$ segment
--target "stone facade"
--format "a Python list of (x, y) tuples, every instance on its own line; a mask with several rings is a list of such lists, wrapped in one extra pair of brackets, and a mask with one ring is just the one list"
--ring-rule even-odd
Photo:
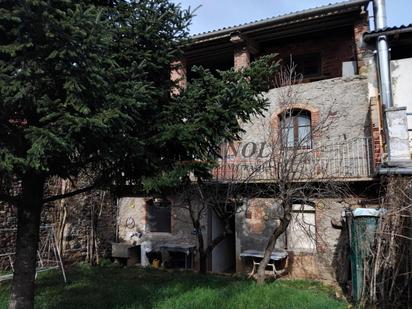
[[(5, 203), (0, 203), (0, 255), (15, 251), (14, 247), (16, 239), (16, 234), (15, 230), (17, 221), (16, 213), (14, 207), (11, 206)], [(7, 257), (0, 257), (0, 270), (7, 270), (9, 267), (9, 261)]]
[[(153, 252), (160, 252), (159, 247), (166, 244), (181, 245), (188, 245), (197, 246), (197, 241), (196, 234), (193, 233), (193, 226), (190, 219), (189, 212), (184, 208), (179, 206), (181, 202), (174, 195), (168, 198), (171, 203), (171, 228), (170, 232), (151, 232), (148, 222), (148, 207), (152, 207), (147, 202), (152, 198), (148, 197), (122, 197), (118, 199), (117, 227), (118, 231), (117, 241), (121, 243), (125, 243), (141, 245), (146, 248), (150, 248)], [(204, 216), (200, 227), (207, 242), (207, 217)], [(198, 257), (195, 253), (193, 267), (197, 270)]]
[[(358, 139), (371, 139), (370, 109), (368, 99), (368, 79), (360, 75), (349, 78), (337, 78), (296, 85), (288, 89), (276, 88), (265, 94), (271, 104), (264, 114), (253, 119), (250, 123), (244, 124), (245, 133), (242, 137), (242, 143), (255, 142), (259, 143), (266, 140), (268, 131), (273, 126), (276, 130), (279, 126), (279, 116), (282, 112), (281, 98), (285, 90), (294, 92), (293, 96), (296, 103), (287, 103), (287, 108), (307, 109), (311, 115), (311, 126), (315, 127), (327, 118), (331, 118), (332, 124), (327, 131), (313, 136), (314, 143), (336, 143)], [(347, 253), (348, 244), (347, 231), (334, 228), (331, 223), (332, 218), (337, 222), (341, 221), (343, 212), (349, 203), (355, 208), (358, 202), (355, 198), (344, 202), (336, 198), (314, 199), (315, 211), (315, 223), (316, 233), (313, 238), (316, 244), (315, 252), (295, 251), (288, 248), (287, 235), (282, 235), (277, 244), (277, 248), (288, 249), (288, 272), (290, 277), (305, 278), (313, 278), (346, 282), (348, 266)], [(236, 221), (236, 271), (250, 271), (250, 263), (239, 257), (240, 253), (246, 250), (263, 250), (270, 234), (276, 226), (276, 219), (277, 205), (276, 198), (249, 198), (245, 196), (247, 202), (243, 211), (238, 214)]]
[[(317, 122), (333, 118), (333, 124), (328, 132), (319, 137), (323, 142), (335, 140), (349, 140), (355, 138), (371, 138), (370, 128), (368, 96), (367, 79), (361, 76), (355, 76), (351, 78), (337, 78), (292, 86), (293, 99), (296, 103), (296, 107), (309, 110), (311, 112), (312, 126), (316, 126)], [(266, 95), (270, 103), (269, 107), (262, 117), (255, 118), (249, 123), (244, 125), (245, 133), (242, 137), (243, 141), (260, 140), (263, 136), (261, 129), (270, 127), (270, 122), (277, 121), (276, 118), (282, 110), (280, 103), (282, 94), (285, 90), (281, 88), (276, 88), (270, 90)], [(294, 106), (295, 102), (287, 105), (288, 107)]]
[[(371, 101), (368, 80), (364, 73), (369, 69), (369, 61), (362, 40), (363, 33), (368, 30), (368, 15), (362, 7), (359, 11), (354, 10), (350, 26), (347, 22), (335, 28), (320, 27), (319, 32), (311, 31), (305, 36), (304, 32), (282, 37), (281, 31), (285, 29), (281, 23), (273, 29), (273, 38), (263, 29), (253, 29), (249, 32), (240, 30), (216, 37), (216, 46), (213, 37), (195, 42), (193, 50), (188, 49), (188, 59), (179, 63), (185, 67), (179, 71), (173, 71), (172, 80), (186, 77), (186, 67), (195, 64), (210, 66), (214, 69), (219, 55), (223, 60), (232, 57), (234, 69), (239, 70), (249, 66), (252, 61), (260, 56), (276, 52), (279, 59), (286, 60), (291, 56), (320, 55), (320, 72), (314, 76), (302, 79), (304, 83), (292, 86), (293, 102), (289, 102), (288, 108), (304, 110), (310, 113), (312, 129), (327, 119), (332, 123), (327, 132), (313, 132), (313, 144), (335, 143), (339, 144), (358, 139), (366, 140), (365, 144), (355, 146), (362, 154), (356, 153), (351, 160), (359, 160), (359, 155), (368, 165), (368, 170), (359, 177), (366, 181), (371, 181), (374, 165), (380, 158), (379, 140), (375, 136), (375, 122), (371, 122)], [(337, 265), (346, 264), (347, 252), (346, 232), (333, 228), (330, 219), (340, 222), (342, 213), (347, 205), (337, 198), (329, 198), (324, 200), (316, 199), (312, 201), (314, 205), (314, 223), (316, 230), (312, 252), (290, 250), (286, 234), (278, 241), (278, 247), (289, 251), (289, 274), (293, 277), (305, 277), (344, 281), (346, 274), (339, 273)], [(119, 200), (118, 224), (119, 228), (119, 241), (134, 243), (142, 243), (146, 241), (159, 244), (165, 243), (196, 244), (196, 239), (191, 233), (192, 228), (187, 213), (173, 213), (171, 233), (152, 233), (147, 228), (147, 207), (144, 197), (132, 198), (126, 197)], [(248, 249), (263, 250), (269, 234), (278, 223), (276, 217), (278, 210), (276, 197), (258, 197), (245, 194), (242, 210), (236, 215), (235, 225), (236, 237), (232, 240), (235, 244), (234, 257), (237, 271), (245, 271), (249, 268), (240, 257), (241, 252)], [(280, 116), (284, 109), (281, 100), (282, 93), (290, 89), (276, 88), (264, 94), (269, 102), (268, 109), (261, 115), (242, 125), (245, 131), (239, 143), (251, 146), (246, 150), (258, 152), (256, 145), (267, 141), (271, 130), (280, 128)], [(355, 75), (348, 77), (342, 77), (342, 66), (343, 62), (357, 62)], [(203, 224), (209, 236), (214, 233), (207, 228), (213, 226), (208, 215)], [(357, 197), (352, 197), (351, 206), (357, 206)], [(125, 222), (131, 218), (135, 223), (132, 228)], [(212, 256), (213, 264), (220, 260), (217, 254)], [(239, 162), (250, 161), (251, 155), (246, 158), (239, 158)], [(138, 231), (144, 235), (137, 239), (133, 239)], [(232, 148), (227, 157), (236, 157)], [(348, 148), (346, 154), (354, 151)], [(239, 150), (240, 156), (246, 154)], [(208, 59), (209, 52), (213, 59)], [(354, 167), (349, 164), (349, 169)]]
[[(363, 33), (368, 30), (368, 16), (363, 7), (347, 10), (343, 8), (329, 13), (319, 12), (311, 17), (307, 12), (295, 20), (279, 20), (278, 24), (262, 26), (251, 25), (249, 31), (243, 27), (238, 31), (218, 35), (194, 41), (194, 48), (186, 47), (189, 57), (171, 63), (171, 79), (178, 87), (171, 89), (172, 95), (178, 95), (180, 89), (186, 86), (188, 71), (191, 65), (198, 64), (217, 69), (216, 64), (231, 65), (237, 70), (248, 67), (253, 59), (271, 53), (277, 53), (284, 62), (291, 56), (319, 55), (320, 72), (303, 79), (304, 83), (291, 86), (293, 101), (288, 103), (288, 108), (304, 110), (310, 113), (312, 127), (316, 127), (327, 118), (332, 122), (327, 132), (313, 134), (313, 143), (340, 143), (356, 139), (371, 139), (370, 147), (363, 144), (356, 149), (363, 151), (363, 159), (370, 161), (372, 166), (380, 161), (382, 154), (381, 118), (377, 98), (376, 74), (372, 56), (367, 54), (362, 41)], [(138, 196), (122, 196), (115, 199), (106, 192), (93, 192), (68, 199), (45, 207), (43, 214), (43, 223), (61, 223), (63, 210), (66, 215), (65, 228), (61, 230), (63, 253), (66, 260), (80, 261), (88, 258), (93, 230), (97, 232), (97, 240), (93, 240), (101, 256), (110, 256), (110, 241), (132, 244), (144, 244), (153, 248), (166, 244), (197, 246), (196, 235), (186, 209), (179, 207), (171, 207), (171, 232), (154, 232), (150, 230), (148, 219), (148, 197)], [(333, 226), (331, 220), (340, 222), (343, 210), (349, 205), (357, 208), (361, 197), (355, 195), (344, 202), (339, 198), (312, 199), (315, 231), (313, 237), (314, 245), (306, 244), (309, 250), (296, 250), (290, 247), (290, 234), (282, 235), (276, 247), (288, 250), (288, 272), (291, 277), (317, 278), (345, 282), (347, 278), (347, 232)], [(255, 197), (244, 193), (244, 204), (235, 219), (235, 239), (229, 239), (236, 246), (233, 255), (237, 271), (247, 271), (250, 265), (240, 258), (240, 253), (245, 250), (263, 250), (270, 234), (278, 223), (277, 219), (279, 208), (276, 196)], [(280, 130), (280, 115), (285, 110), (281, 103), (281, 97), (286, 88), (275, 88), (264, 94), (270, 103), (267, 110), (250, 122), (242, 125), (245, 131), (242, 137), (242, 143), (264, 143), (272, 129)], [(202, 219), (201, 228), (206, 242), (211, 241), (220, 226), (208, 212)], [(15, 210), (4, 204), (0, 206), (0, 228), (15, 228)], [(343, 62), (357, 62), (357, 75), (342, 78), (342, 66)], [(217, 255), (232, 253), (229, 244), (213, 252), (211, 266), (224, 260)], [(372, 169), (368, 170), (363, 176), (361, 187), (372, 185)], [(1, 248), (5, 249), (14, 243), (13, 236), (1, 237)], [(176, 196), (170, 196), (169, 201), (175, 206), (182, 203)], [(356, 188), (359, 179), (345, 180)], [(58, 181), (50, 186), (58, 192), (61, 185)], [(195, 254), (194, 265), (196, 270), (198, 255)]]
[[(70, 263), (84, 261), (96, 261), (96, 255), (90, 257), (91, 247), (98, 252), (99, 258), (110, 257), (111, 250), (111, 246), (110, 242), (115, 241), (116, 225), (116, 201), (108, 192), (102, 191), (93, 191), (85, 193), (49, 204), (43, 205), (41, 225), (55, 224), (56, 238), (61, 240), (61, 250), (63, 259), (65, 263)], [(5, 203), (0, 203), (0, 254), (6, 253), (15, 252), (15, 243), (17, 223), (16, 208)], [(54, 192), (58, 194), (62, 192), (62, 180), (54, 180), (49, 183), (49, 192)], [(9, 261), (7, 256), (0, 258), (0, 269), (9, 269)], [(63, 229), (59, 228), (64, 225)]]
[[(339, 229), (333, 226), (332, 222), (341, 222), (345, 209), (358, 207), (361, 200), (353, 198), (344, 201), (335, 198), (313, 199), (315, 216), (315, 233), (309, 238), (315, 242), (314, 250), (296, 250), (288, 247), (288, 238), (292, 236), (289, 231), (278, 239), (276, 248), (287, 250), (289, 255), (287, 264), (288, 276), (296, 278), (312, 278), (330, 281), (337, 281), (343, 284), (347, 283), (349, 266), (348, 245), (348, 232), (345, 228)], [(247, 250), (264, 250), (267, 240), (277, 224), (276, 215), (279, 211), (276, 198), (251, 198), (245, 203), (243, 211), (238, 213), (236, 220), (237, 253), (236, 260), (236, 269), (241, 272), (250, 271), (251, 264), (239, 256), (240, 252)], [(309, 232), (309, 225), (301, 227)]]
[[(171, 233), (155, 232), (151, 232), (147, 221), (148, 219), (147, 208), (150, 207), (146, 202), (151, 199), (148, 197), (123, 197), (118, 199), (118, 213), (117, 217), (118, 235), (118, 242), (137, 242), (150, 241), (169, 242), (185, 244), (196, 244), (196, 237), (192, 234), (193, 230), (188, 214), (186, 210), (178, 207), (171, 207)], [(140, 233), (143, 235), (139, 238), (135, 237), (136, 233)], [(206, 230), (205, 222), (201, 229)], [(127, 221), (133, 221), (133, 224)]]
[[(272, 89), (265, 95), (269, 102), (267, 109), (263, 114), (252, 118), (250, 122), (242, 124), (244, 131), (240, 141), (223, 148), (221, 166), (213, 172), (217, 180), (242, 179), (249, 176), (248, 172), (253, 166), (265, 164), (271, 152), (281, 151), (275, 146), (282, 144), (281, 120), (284, 115), (285, 111), (293, 110), (306, 113), (310, 119), (311, 132), (308, 137), (310, 146), (306, 153), (306, 173), (306, 178), (314, 179), (319, 177), (352, 179), (369, 179), (373, 176), (374, 160), (374, 145), (370, 117), (370, 106), (368, 100), (368, 85), (366, 77), (358, 76), (325, 80)], [(254, 179), (270, 182), (274, 175), (268, 175), (272, 170), (268, 167), (255, 174)], [(285, 95), (289, 95), (287, 102), (284, 101)]]

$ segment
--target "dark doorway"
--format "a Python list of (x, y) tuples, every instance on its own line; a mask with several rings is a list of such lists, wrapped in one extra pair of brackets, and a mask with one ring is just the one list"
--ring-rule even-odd
[[(229, 218), (230, 228), (233, 234), (228, 236), (214, 248), (211, 258), (211, 263), (209, 264), (209, 268), (212, 272), (225, 273), (234, 273), (236, 269), (236, 241), (234, 231), (235, 233), (235, 216), (233, 215)], [(223, 233), (224, 229), (224, 224), (223, 220), (218, 217), (212, 210), (209, 217), (209, 228), (211, 229), (211, 233), (209, 233), (210, 241), (218, 237)]]

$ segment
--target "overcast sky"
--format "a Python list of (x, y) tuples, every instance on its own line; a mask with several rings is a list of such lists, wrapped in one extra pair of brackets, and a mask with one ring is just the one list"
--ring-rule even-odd
[[(271, 17), (300, 10), (306, 9), (328, 4), (337, 1), (329, 0), (171, 0), (177, 3), (181, 3), (183, 8), (188, 8), (189, 6), (193, 9), (201, 5), (197, 10), (190, 29), (192, 34), (213, 30), (224, 27), (236, 25), (264, 18)], [(412, 0), (386, 0), (387, 4), (388, 22), (389, 26), (394, 26), (412, 23)]]

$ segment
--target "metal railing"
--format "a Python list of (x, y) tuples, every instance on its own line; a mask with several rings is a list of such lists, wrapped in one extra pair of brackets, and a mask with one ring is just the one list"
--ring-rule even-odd
[(359, 179), (370, 178), (373, 174), (374, 164), (373, 166), (372, 144), (370, 138), (359, 138), (346, 141), (333, 142), (315, 145), (310, 149), (305, 149), (294, 151), (289, 158), (287, 153), (278, 153), (278, 157), (284, 158), (279, 160), (275, 154), (269, 159), (251, 159), (245, 160), (241, 158), (222, 159), (221, 164), (213, 170), (214, 181), (272, 181), (287, 176), (291, 181), (333, 179)]

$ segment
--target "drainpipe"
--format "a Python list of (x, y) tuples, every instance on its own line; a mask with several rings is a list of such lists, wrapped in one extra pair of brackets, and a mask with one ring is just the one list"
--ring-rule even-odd
[[(377, 40), (378, 59), (379, 65), (379, 70), (380, 88), (381, 98), (383, 103), (386, 108), (393, 108), (392, 89), (390, 63), (388, 40), (386, 35), (380, 35)], [(387, 28), (387, 24), (386, 7), (385, 0), (373, 0), (374, 10), (375, 30), (382, 30)]]
[[(377, 41), (380, 93), (385, 112), (385, 128), (387, 152), (387, 163), (394, 165), (407, 161), (411, 162), (411, 156), (409, 147), (408, 126), (406, 111), (406, 107), (393, 107), (392, 84), (390, 65), (390, 57), (388, 43), (388, 38), (386, 34), (383, 33), (378, 36)], [(385, 30), (387, 26), (386, 7), (385, 0), (373, 0), (375, 26), (375, 30)], [(383, 169), (381, 173), (385, 173)]]

